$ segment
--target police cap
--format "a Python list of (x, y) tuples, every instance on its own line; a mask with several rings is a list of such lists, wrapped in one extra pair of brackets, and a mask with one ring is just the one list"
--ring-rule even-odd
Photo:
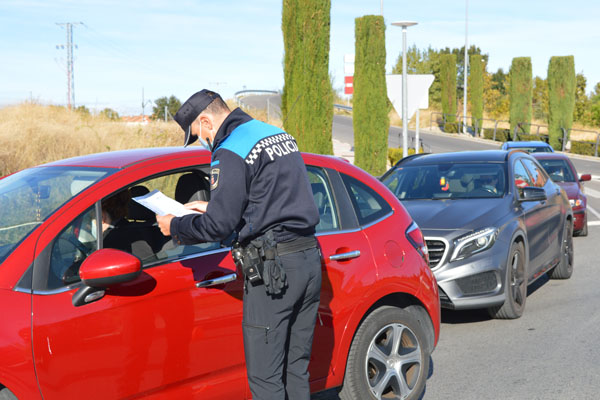
[(221, 99), (219, 94), (209, 90), (203, 89), (190, 97), (178, 110), (174, 117), (175, 121), (179, 124), (185, 133), (184, 147), (195, 142), (198, 138), (197, 136), (191, 134), (191, 125), (200, 114), (217, 98)]

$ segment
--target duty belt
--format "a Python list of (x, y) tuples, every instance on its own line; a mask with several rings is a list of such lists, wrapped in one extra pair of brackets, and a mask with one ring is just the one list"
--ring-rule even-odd
[(287, 242), (279, 242), (276, 246), (278, 255), (281, 256), (301, 251), (312, 249), (317, 247), (318, 243), (317, 239), (313, 236), (306, 237), (299, 237), (291, 241)]

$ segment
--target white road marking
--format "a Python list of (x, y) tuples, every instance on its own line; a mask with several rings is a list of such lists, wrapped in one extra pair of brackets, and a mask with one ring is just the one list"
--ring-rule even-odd
[(591, 189), (588, 187), (587, 186), (584, 190), (584, 193), (589, 196), (591, 196), (595, 198), (600, 198), (600, 191), (598, 191)]
[(589, 211), (596, 216), (596, 217), (600, 219), (600, 213), (589, 206), (589, 203), (587, 206), (587, 210)]
[(600, 226), (600, 221), (590, 221), (592, 222), (588, 222), (588, 226)]

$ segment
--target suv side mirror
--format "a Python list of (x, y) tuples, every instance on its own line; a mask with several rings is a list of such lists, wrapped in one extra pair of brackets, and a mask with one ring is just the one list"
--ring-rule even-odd
[(98, 250), (86, 258), (81, 265), (79, 272), (80, 277), (85, 286), (81, 288), (73, 295), (72, 302), (74, 306), (80, 306), (98, 300), (104, 296), (106, 288), (121, 283), (132, 281), (138, 277), (141, 273), (141, 261), (136, 257), (126, 252), (114, 249), (107, 248)]
[(591, 175), (589, 174), (583, 174), (579, 179), (580, 182), (589, 181), (591, 180)]
[(542, 201), (547, 199), (547, 197), (544, 188), (536, 187), (532, 187), (528, 186), (523, 188), (519, 190), (519, 201)]

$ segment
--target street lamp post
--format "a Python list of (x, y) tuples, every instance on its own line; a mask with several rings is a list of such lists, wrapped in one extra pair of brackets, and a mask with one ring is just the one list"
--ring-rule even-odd
[(465, 25), (465, 40), (464, 63), (464, 82), (463, 105), (463, 134), (467, 133), (466, 121), (467, 113), (467, 82), (468, 60), (468, 0), (466, 0)]
[(400, 21), (398, 22), (393, 22), (392, 25), (402, 27), (403, 42), (402, 47), (402, 121), (403, 127), (402, 131), (403, 139), (403, 157), (408, 156), (408, 142), (407, 138), (408, 132), (408, 105), (407, 100), (408, 94), (407, 85), (407, 76), (406, 35), (407, 27), (416, 25), (418, 22), (408, 21)]

